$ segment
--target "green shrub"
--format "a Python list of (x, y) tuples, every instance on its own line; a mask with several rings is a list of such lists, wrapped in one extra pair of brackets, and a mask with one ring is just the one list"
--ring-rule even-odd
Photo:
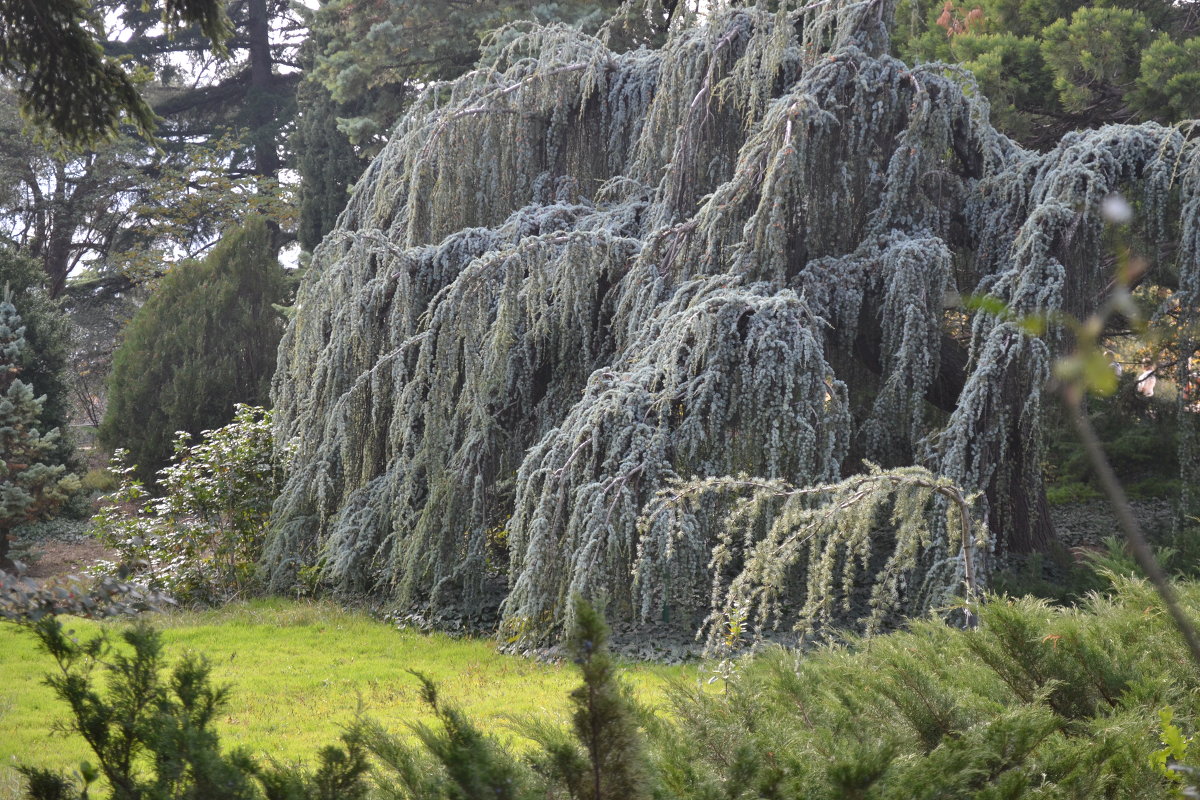
[[(30, 800), (85, 800), (92, 784), (103, 778), (113, 800), (358, 800), (365, 796), (366, 754), (358, 740), (345, 736), (346, 748), (328, 747), (320, 752), (321, 767), (313, 774), (281, 766), (263, 766), (242, 750), (223, 752), (212, 724), (227, 702), (229, 689), (212, 684), (210, 664), (201, 656), (187, 654), (167, 673), (159, 633), (141, 623), (122, 633), (124, 648), (115, 648), (104, 635), (79, 643), (56, 617), (47, 617), (30, 626), (58, 668), (46, 681), (72, 712), (66, 729), (86, 740), (98, 763), (82, 763), (78, 780), (24, 764), (18, 769), (26, 778)], [(101, 666), (108, 679), (99, 681), (96, 666)]]
[(126, 328), (123, 342), (114, 355), (107, 410), (98, 435), (104, 447), (128, 449), (138, 478), (147, 484), (169, 460), (177, 431), (194, 434), (229, 422), (236, 403), (262, 404), (266, 401), (283, 323), (275, 305), (285, 302), (285, 278), (275, 256), (273, 236), (266, 222), (254, 215), (242, 227), (229, 233), (202, 262), (183, 264), (168, 272)]
[[(805, 653), (776, 649), (747, 660), (726, 697), (690, 687), (676, 688), (676, 723), (654, 738), (670, 795), (683, 797), (942, 798), (1166, 798), (1175, 796), (1172, 784), (1155, 761), (1162, 729), (1160, 709), (1172, 707), (1176, 726), (1187, 734), (1196, 730), (1200, 675), (1152, 589), (1140, 580), (1116, 577), (1110, 596), (1092, 594), (1079, 608), (1055, 607), (1041, 600), (993, 597), (979, 607), (979, 627), (962, 631), (937, 620), (912, 622), (909, 630)], [(1200, 586), (1180, 585), (1184, 601), (1193, 614), (1200, 599)]]
[(186, 602), (214, 602), (232, 597), (250, 587), (273, 503), (283, 470), (273, 451), (270, 411), (238, 404), (233, 422), (219, 429), (202, 433), (200, 442), (189, 446), (189, 436), (182, 432), (176, 440), (174, 462), (158, 473), (162, 497), (152, 498), (135, 475), (135, 468), (124, 463), (125, 453), (117, 451), (112, 469), (120, 478), (119, 486), (92, 521), (93, 535), (118, 551), (122, 564), (142, 564), (142, 576), (153, 589), (165, 591)]
[(651, 783), (641, 725), (643, 721), (626, 687), (619, 681), (615, 662), (607, 649), (608, 629), (601, 614), (577, 596), (573, 604), (574, 623), (566, 646), (583, 683), (569, 695), (574, 711), (569, 730), (542, 719), (519, 720), (514, 727), (540, 746), (523, 762), (473, 725), (457, 708), (442, 701), (433, 683), (421, 675), (422, 695), (440, 723), (436, 728), (421, 724), (411, 725), (419, 746), (413, 746), (368, 721), (360, 722), (352, 732), (366, 744), (381, 766), (377, 780), (388, 796), (426, 800), (556, 798), (575, 800), (637, 800), (650, 797)]

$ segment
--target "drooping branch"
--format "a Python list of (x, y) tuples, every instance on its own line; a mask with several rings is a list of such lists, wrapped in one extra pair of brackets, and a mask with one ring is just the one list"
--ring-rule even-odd
[[(274, 391), (278, 436), (297, 447), (293, 471), (278, 505), (266, 563), (280, 588), (308, 565), (334, 590), (382, 592), (401, 608), (451, 616), (497, 605), (509, 629), (542, 640), (563, 630), (571, 593), (607, 597), (613, 618), (699, 623), (715, 609), (713, 585), (727, 586), (773, 529), (764, 521), (735, 528), (716, 512), (680, 520), (678, 529), (637, 525), (646, 504), (669, 481), (746, 473), (798, 487), (829, 486), (862, 470), (860, 461), (927, 469), (932, 481), (975, 495), (989, 538), (967, 559), (936, 501), (841, 530), (859, 557), (902, 545), (903, 555), (861, 567), (876, 576), (880, 614), (921, 611), (961, 588), (968, 562), (982, 584), (994, 553), (1039, 547), (1049, 534), (1040, 474), (1042, 384), (1063, 341), (1055, 329), (1037, 337), (1013, 322), (1014, 316), (1078, 314), (1109, 285), (1099, 204), (1108, 193), (1123, 192), (1177, 253), (1182, 286), (1196, 288), (1200, 194), (1200, 148), (1181, 131), (1147, 124), (1074, 134), (1049, 153), (1026, 152), (989, 126), (987, 106), (964, 74), (940, 65), (909, 66), (883, 55), (879, 40), (889, 4), (836, 1), (782, 15), (728, 7), (676, 27), (665, 47), (620, 54), (565, 28), (534, 29), (458, 81), (429, 87), (360, 182), (336, 230), (317, 250), (281, 353)], [(770, 576), (777, 608), (826, 608), (843, 537), (803, 579), (790, 567)], [(951, 330), (945, 297), (987, 294), (1009, 311), (969, 310)]]

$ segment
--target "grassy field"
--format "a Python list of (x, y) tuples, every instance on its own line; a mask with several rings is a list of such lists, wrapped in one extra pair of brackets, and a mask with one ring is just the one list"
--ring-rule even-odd
[[(265, 600), (203, 612), (183, 612), (157, 616), (154, 622), (163, 632), (168, 662), (189, 649), (205, 654), (213, 664), (216, 682), (233, 685), (231, 702), (221, 717), (218, 731), (226, 748), (239, 745), (282, 762), (311, 761), (319, 746), (334, 741), (360, 705), (365, 714), (398, 731), (409, 721), (429, 719), (419, 701), (418, 682), (407, 670), (421, 671), (439, 684), (442, 696), (459, 704), (482, 726), (510, 740), (503, 718), (533, 713), (565, 716), (567, 693), (578, 681), (571, 665), (548, 665), (497, 653), (492, 642), (403, 631), (365, 615), (324, 603)], [(65, 708), (41, 682), (53, 662), (37, 648), (31, 635), (11, 625), (0, 625), (0, 800), (17, 797), (18, 780), (11, 766), (14, 762), (71, 769), (89, 755), (81, 739), (50, 734), (53, 724), (66, 721)], [(694, 668), (636, 664), (625, 673), (643, 701), (653, 703), (668, 680), (695, 677)], [(99, 626), (81, 619), (71, 623), (78, 636), (94, 634)]]

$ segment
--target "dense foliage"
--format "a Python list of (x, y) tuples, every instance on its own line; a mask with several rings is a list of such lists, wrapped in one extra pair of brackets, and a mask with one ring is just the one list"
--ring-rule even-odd
[(366, 146), (384, 141), (404, 110), (429, 82), (453, 79), (472, 69), (480, 58), (481, 42), (509, 23), (565, 23), (593, 33), (621, 3), (614, 0), (561, 0), (549, 3), (535, 3), (524, 0), (488, 0), (467, 3), (423, 0), (378, 4), (359, 3), (354, 0), (337, 0), (323, 4), (312, 19), (313, 38), (321, 43), (313, 67), (313, 78), (329, 91), (334, 101), (346, 108), (363, 108), (355, 117), (344, 115), (339, 124), (355, 144)]
[(262, 409), (238, 404), (232, 423), (216, 430), (202, 432), (200, 441), (189, 445), (189, 435), (181, 433), (176, 440), (173, 462), (159, 472), (160, 497), (150, 497), (119, 449), (113, 465), (120, 478), (119, 489), (106, 497), (104, 506), (92, 521), (92, 534), (118, 553), (120, 565), (137, 565), (135, 579), (156, 591), (166, 592), (181, 602), (218, 602), (243, 592), (252, 584), (272, 504), (278, 490), (283, 465), (276, 460), (270, 430), (270, 413)]
[(908, 61), (941, 60), (968, 68), (990, 102), (993, 120), (1000, 129), (1036, 147), (1053, 147), (1065, 132), (1084, 127), (1152, 120), (1167, 124), (1200, 117), (1200, 16), (1194, 3), (1121, 1), (1100, 3), (986, 0), (924, 4), (913, 0), (900, 4), (896, 47), (901, 57)]
[(423, 0), (377, 4), (338, 0), (322, 4), (312, 15), (304, 60), (307, 77), (298, 93), (299, 123), (290, 144), (301, 179), (299, 205), (301, 245), (310, 252), (331, 229), (348, 199), (348, 189), (362, 173), (368, 157), (376, 154), (405, 110), (430, 83), (454, 79), (473, 68), (494, 31), (509, 24), (564, 23), (593, 33), (621, 4), (616, 0), (561, 0), (551, 3), (499, 0), (466, 3)]
[[(707, 496), (658, 529), (638, 525), (646, 504), (674, 480), (744, 474), (801, 487), (829, 484), (867, 469), (919, 465), (978, 499), (988, 534), (979, 546), (982, 572), (996, 555), (1045, 547), (1053, 535), (1041, 478), (1043, 401), (1052, 364), (1073, 342), (1063, 318), (1087, 319), (1097, 304), (1126, 291), (1113, 277), (1113, 242), (1157, 240), (1138, 279), (1171, 281), (1181, 330), (1192, 330), (1200, 287), (1200, 145), (1186, 131), (1147, 124), (1073, 133), (1046, 153), (1024, 149), (994, 130), (976, 86), (960, 71), (938, 65), (910, 66), (887, 56), (891, 3), (821, 3), (789, 11), (719, 7), (703, 17), (680, 16), (662, 48), (615, 52), (599, 40), (561, 27), (537, 28), (489, 54), (476, 70), (421, 95), (366, 173), (336, 229), (314, 253), (280, 357), (274, 391), (278, 438), (298, 448), (265, 554), (275, 588), (291, 587), (301, 569), (316, 569), (334, 591), (380, 593), (399, 606), (454, 616), (497, 602), (510, 628), (544, 639), (559, 637), (570, 623), (569, 595), (605, 597), (613, 619), (694, 626), (729, 597), (721, 592), (772, 526), (779, 504), (758, 503), (726, 542), (727, 497)], [(884, 503), (860, 519), (862, 539), (838, 537), (817, 563), (802, 559), (765, 575), (783, 587), (779, 607), (789, 622), (816, 594), (850, 596), (847, 623), (865, 614), (872, 577), (885, 567), (911, 613), (961, 588), (965, 556), (946, 525), (945, 497), (924, 504)], [(1117, 192), (1128, 198), (1132, 221), (1117, 229), (1104, 220), (1103, 201)], [(1185, 430), (1180, 460), (1185, 486), (1198, 463)], [(926, 518), (928, 532), (895, 549), (914, 514)], [(864, 565), (863, 580), (835, 567), (853, 560)], [(812, 497), (814, 507), (838, 507), (828, 494)], [(656, 567), (629, 577), (647, 554)]]
[(25, 337), (25, 328), (13, 303), (11, 290), (5, 285), (0, 291), (0, 571), (13, 571), (14, 565), (8, 556), (12, 528), (22, 523), (44, 518), (59, 509), (79, 486), (78, 477), (67, 472), (66, 465), (56, 461), (58, 429), (39, 430), (39, 425), (44, 399), (35, 395), (33, 386), (23, 380), (21, 376), (28, 346)]
[(99, 434), (105, 446), (126, 448), (141, 480), (149, 482), (170, 457), (177, 431), (194, 434), (225, 424), (233, 417), (235, 403), (261, 404), (265, 400), (275, 364), (275, 350), (282, 331), (281, 316), (275, 306), (286, 301), (286, 279), (276, 259), (272, 231), (262, 217), (252, 216), (244, 225), (227, 233), (202, 262), (181, 264), (170, 272), (127, 326), (122, 345), (114, 355), (107, 409)]
[(67, 431), (70, 420), (72, 393), (70, 382), (70, 358), (71, 338), (70, 323), (66, 314), (46, 291), (44, 277), (36, 262), (18, 251), (0, 246), (0, 287), (7, 285), (12, 293), (12, 301), (25, 329), (25, 344), (19, 365), (21, 380), (32, 385), (44, 399), (36, 424), (39, 430), (59, 429), (60, 435), (50, 458), (52, 463), (71, 465), (73, 454), (73, 443)]
[[(1038, 601), (995, 598), (981, 606), (977, 630), (957, 631), (937, 621), (914, 622), (909, 631), (806, 654), (777, 650), (747, 663), (725, 696), (717, 697), (683, 686), (677, 707), (680, 717), (665, 768), (668, 796), (717, 797), (1025, 798), (1171, 797), (1183, 775), (1171, 776), (1154, 754), (1168, 750), (1158, 740), (1169, 736), (1159, 712), (1172, 709), (1185, 731), (1195, 723), (1196, 709), (1188, 687), (1194, 679), (1182, 641), (1167, 620), (1151, 588), (1138, 581), (1117, 578), (1114, 595), (1093, 595), (1079, 608), (1055, 608)], [(1184, 590), (1191, 609), (1197, 599), (1194, 585)], [(1195, 763), (1196, 752), (1177, 757), (1186, 767)]]
[[(105, 53), (94, 32), (104, 24), (93, 17), (89, 4), (75, 0), (3, 0), (0, 4), (0, 73), (15, 80), (24, 112), (35, 121), (45, 124), (72, 144), (87, 145), (114, 134), (122, 123), (132, 125), (145, 135), (154, 133), (155, 114), (140, 94), (134, 79), (125, 71), (119, 60)], [(222, 42), (231, 30), (222, 4), (217, 0), (166, 0), (161, 4), (161, 20), (167, 30), (196, 23), (213, 42), (214, 49), (223, 53)]]

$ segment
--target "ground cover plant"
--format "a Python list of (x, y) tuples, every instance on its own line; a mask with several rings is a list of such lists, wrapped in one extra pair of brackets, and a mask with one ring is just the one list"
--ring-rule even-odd
[[(1189, 738), (1195, 731), (1197, 670), (1152, 588), (1138, 579), (1118, 578), (1109, 593), (1092, 595), (1077, 608), (1058, 607), (1032, 598), (993, 598), (979, 608), (979, 628), (958, 630), (939, 620), (912, 621), (907, 631), (844, 643), (807, 654), (778, 649), (744, 664), (725, 698), (685, 689), (673, 705), (687, 735), (674, 737), (666, 780), (676, 796), (858, 798), (1172, 797), (1189, 780), (1184, 771), (1166, 770), (1164, 711)], [(1179, 586), (1187, 608), (1194, 614), (1200, 597), (1200, 586)], [(1174, 756), (1184, 767), (1196, 764), (1196, 752)]]
[[(151, 615), (152, 625), (161, 630), (169, 663), (191, 650), (211, 660), (216, 684), (232, 684), (229, 707), (216, 719), (215, 728), (225, 746), (245, 746), (253, 753), (271, 753), (284, 762), (313, 759), (320, 746), (332, 743), (353, 720), (359, 699), (368, 714), (389, 728), (400, 731), (406, 720), (435, 722), (421, 702), (421, 684), (406, 670), (417, 669), (439, 684), (444, 699), (458, 704), (482, 729), (503, 735), (502, 715), (563, 714), (574, 679), (569, 665), (554, 665), (498, 654), (492, 641), (415, 633), (330, 604), (275, 599), (231, 604), (218, 609)], [(72, 770), (88, 755), (81, 740), (50, 735), (53, 725), (66, 719), (66, 710), (41, 682), (53, 663), (35, 647), (33, 638), (14, 625), (0, 626), (0, 799), (17, 797), (14, 760), (46, 768)], [(694, 675), (687, 668), (641, 665), (627, 671), (642, 700), (653, 705), (661, 695), (667, 678)], [(66, 617), (79, 638), (97, 632), (97, 623)]]

